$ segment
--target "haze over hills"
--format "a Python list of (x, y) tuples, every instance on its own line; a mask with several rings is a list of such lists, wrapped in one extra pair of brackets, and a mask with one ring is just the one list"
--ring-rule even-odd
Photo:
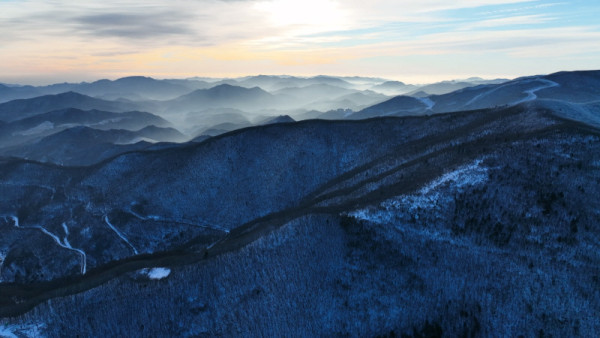
[(125, 152), (149, 148), (154, 142), (182, 142), (189, 139), (172, 128), (164, 128), (149, 126), (137, 131), (118, 129), (101, 130), (83, 126), (76, 126), (23, 145), (1, 149), (0, 154), (7, 156), (13, 156), (36, 161), (54, 163), (62, 165), (75, 166), (91, 165)]
[(7, 121), (13, 121), (48, 112), (54, 110), (72, 108), (87, 110), (93, 109), (117, 112), (123, 112), (129, 110), (135, 110), (136, 106), (133, 103), (112, 101), (97, 99), (81, 94), (73, 92), (66, 92), (61, 94), (51, 95), (46, 95), (29, 99), (20, 99), (0, 104), (0, 120)]
[(60, 132), (65, 129), (77, 126), (86, 126), (102, 130), (113, 129), (120, 129), (137, 130), (151, 125), (161, 127), (167, 127), (172, 125), (169, 122), (155, 115), (149, 113), (133, 111), (132, 112), (116, 113), (97, 110), (82, 110), (74, 108), (66, 108), (53, 111), (6, 123), (0, 126), (0, 143), (2, 147), (13, 146), (29, 141), (36, 140), (49, 135)]
[[(599, 76), (597, 71), (568, 72), (506, 80), (486, 80), (474, 78), (417, 86), (375, 78), (318, 76), (306, 78), (287, 76), (258, 76), (235, 79), (216, 79), (160, 80), (139, 76), (123, 78), (114, 81), (102, 80), (89, 83), (71, 84), (66, 83), (39, 87), (6, 85), (2, 89), (22, 90), (23, 95), (33, 92), (51, 92), (63, 89), (78, 90), (85, 93), (68, 92), (25, 99), (18, 99), (0, 104), (0, 121), (4, 122), (0, 128), (3, 132), (0, 152), (20, 157), (17, 145), (39, 140), (70, 127), (85, 126), (97, 129), (121, 129), (136, 131), (147, 126), (174, 127), (186, 135), (166, 139), (179, 141), (190, 140), (202, 136), (214, 136), (234, 130), (251, 126), (282, 115), (287, 115), (294, 120), (312, 118), (335, 119), (361, 119), (379, 116), (399, 116), (441, 113), (516, 105), (520, 103), (536, 100), (561, 112), (563, 116), (597, 124)], [(113, 115), (127, 111), (144, 111), (160, 116), (163, 120), (132, 120), (130, 115)], [(402, 95), (389, 98), (383, 92), (404, 87), (413, 89), (414, 96)], [(109, 112), (114, 116), (95, 121), (88, 120), (92, 110)], [(70, 112), (68, 119), (60, 122), (56, 111)], [(142, 99), (138, 100), (123, 100), (123, 92)], [(119, 96), (117, 100), (96, 98), (88, 95), (107, 98)], [(72, 109), (91, 111), (84, 114)], [(448, 93), (443, 92), (455, 88), (461, 88)], [(427, 94), (427, 91), (445, 94)], [(164, 100), (147, 100), (151, 97)], [(108, 142), (105, 147), (116, 143)], [(270, 92), (258, 86), (269, 88)]]
[[(0, 335), (61, 336), (70, 331), (83, 336), (249, 336), (259, 332), (268, 336), (462, 336), (518, 335), (591, 336), (600, 331), (600, 319), (588, 314), (600, 311), (597, 274), (600, 226), (596, 197), (600, 195), (600, 71), (581, 71), (520, 78), (504, 82), (473, 79), (417, 88), (379, 78), (262, 76), (233, 79), (157, 80), (139, 77), (77, 85), (87, 93), (71, 92), (18, 99), (0, 104), (0, 268)], [(405, 95), (387, 96), (404, 87)]]
[[(0, 153), (18, 157), (52, 160), (57, 157), (25, 156), (32, 153), (31, 149), (20, 153), (18, 144), (31, 144), (67, 128), (83, 126), (104, 130), (110, 129), (136, 131), (147, 126), (174, 127), (186, 136), (159, 138), (132, 138), (141, 141), (182, 141), (217, 135), (258, 124), (281, 115), (287, 115), (294, 120), (312, 118), (335, 119), (361, 119), (379, 116), (395, 116), (418, 115), (508, 106), (535, 100), (560, 112), (564, 116), (599, 125), (597, 114), (598, 71), (583, 72), (565, 72), (542, 76), (526, 77), (508, 81), (473, 78), (417, 87), (375, 78), (318, 76), (307, 78), (284, 76), (259, 76), (234, 79), (221, 79), (157, 80), (141, 76), (76, 84), (58, 84), (41, 87), (21, 86), (4, 86), (9, 89), (22, 89), (26, 91), (55, 91), (61, 89), (78, 89), (88, 94), (107, 98), (119, 93), (132, 93), (141, 98), (180, 95), (167, 100), (122, 100), (100, 99), (74, 92), (40, 96), (28, 99), (18, 99), (0, 104), (1, 136)], [(372, 90), (379, 88), (381, 92), (401, 86), (412, 88), (416, 96), (402, 95), (391, 98)], [(103, 147), (116, 146), (114, 151), (106, 154), (118, 154), (126, 150), (111, 138), (109, 142), (103, 142)], [(443, 91), (449, 88), (462, 88), (455, 91), (439, 95), (429, 95), (425, 91)], [(89, 157), (79, 163), (75, 157), (66, 163), (75, 164), (91, 164)], [(136, 117), (119, 113), (133, 110), (151, 113), (137, 113)], [(84, 152), (87, 142), (83, 142), (75, 148)], [(252, 85), (261, 85), (272, 90), (266, 90)], [(158, 116), (147, 119), (153, 114)]]
[(0, 102), (23, 98), (30, 98), (45, 95), (54, 95), (71, 91), (90, 96), (114, 100), (121, 98), (133, 100), (162, 100), (171, 99), (185, 94), (197, 89), (211, 87), (208, 82), (193, 80), (157, 80), (152, 78), (140, 76), (132, 76), (130, 77), (120, 78), (113, 81), (105, 79), (96, 81), (89, 83), (63, 83), (37, 87), (29, 86), (21, 86), (15, 85), (8, 87), (0, 84)]
[(408, 85), (400, 81), (387, 81), (380, 84), (378, 84), (372, 87), (372, 90), (379, 92), (385, 93), (389, 95), (399, 95), (407, 93), (413, 91), (419, 87), (412, 85)]
[[(193, 78), (178, 80), (171, 79), (159, 80), (141, 76), (134, 76), (112, 80), (101, 80), (89, 83), (63, 83), (39, 87), (14, 85), (0, 87), (0, 101), (12, 101), (0, 103), (0, 120), (13, 120), (58, 109), (75, 108), (86, 110), (93, 109), (117, 112), (132, 110), (146, 111), (172, 118), (183, 129), (194, 129), (185, 125), (181, 116), (187, 112), (195, 112), (211, 108), (220, 109), (236, 109), (244, 112), (247, 118), (252, 120), (254, 113), (276, 116), (285, 113), (297, 118), (301, 115), (313, 110), (324, 112), (339, 109), (350, 109), (357, 111), (388, 99), (390, 92), (386, 91), (387, 85), (400, 83), (377, 78), (318, 76), (306, 78), (287, 76), (260, 76), (235, 79), (197, 79)], [(460, 83), (475, 85), (485, 81), (480, 79), (470, 79), (474, 82)], [(417, 89), (423, 86), (409, 85), (411, 89)], [(3, 91), (11, 92), (2, 96)]]

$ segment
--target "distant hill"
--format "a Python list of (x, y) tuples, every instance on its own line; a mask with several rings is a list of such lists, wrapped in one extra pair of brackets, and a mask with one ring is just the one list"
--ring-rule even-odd
[(408, 96), (398, 96), (355, 113), (347, 117), (350, 119), (361, 119), (379, 116), (400, 115), (416, 115), (422, 113), (428, 107), (422, 100)]
[[(587, 104), (598, 100), (600, 96), (600, 71), (585, 71), (583, 72), (564, 72), (542, 76), (533, 76), (520, 78), (506, 82), (498, 81), (502, 83), (483, 84), (467, 87), (446, 94), (425, 96), (424, 92), (419, 92), (418, 100), (424, 105), (420, 106), (417, 101), (404, 98), (394, 98), (380, 104), (367, 108), (359, 115), (353, 116), (381, 116), (407, 113), (416, 115), (426, 113), (441, 113), (518, 105), (522, 103), (537, 100), (558, 100), (578, 104)], [(447, 83), (448, 86), (461, 86), (465, 83)]]
[(318, 76), (305, 78), (289, 76), (273, 76), (260, 75), (237, 80), (237, 83), (242, 86), (247, 87), (252, 87), (257, 86), (269, 91), (275, 91), (292, 87), (304, 87), (312, 85), (326, 85), (344, 88), (353, 88), (352, 84), (340, 78), (329, 76)]
[(195, 136), (194, 138), (196, 139), (201, 136), (216, 136), (235, 130), (243, 128), (252, 126), (252, 123), (247, 122), (237, 123), (227, 122), (223, 122), (225, 123), (221, 123), (207, 127), (202, 127), (190, 133)]
[[(187, 141), (189, 138), (180, 132), (176, 129), (168, 127), (169, 128), (154, 126), (156, 125), (150, 125), (134, 132), (137, 137), (148, 139), (158, 142), (172, 142), (179, 143)], [(135, 138), (129, 141), (130, 142), (134, 142)]]
[(261, 122), (260, 124), (265, 125), (269, 124), (284, 123), (291, 123), (296, 121), (288, 115), (281, 115), (279, 116), (267, 119)]
[(196, 111), (209, 108), (231, 108), (243, 110), (252, 110), (272, 106), (275, 102), (276, 98), (267, 92), (257, 87), (251, 88), (246, 88), (224, 84), (208, 89), (200, 89), (172, 100), (163, 103), (164, 111), (168, 112), (177, 111), (178, 113)]
[(273, 92), (273, 94), (282, 94), (295, 97), (305, 103), (308, 101), (312, 101), (332, 99), (332, 98), (355, 93), (358, 91), (327, 84), (313, 84), (308, 86), (298, 87), (287, 87)]
[[(210, 87), (209, 83), (198, 80), (160, 80), (142, 76), (132, 76), (112, 80), (104, 79), (92, 82), (72, 83), (60, 83), (44, 86), (32, 87), (38, 94), (34, 96), (47, 95), (54, 95), (70, 91), (76, 92), (90, 96), (107, 99), (114, 100), (121, 98), (132, 100), (162, 100), (171, 99), (197, 89)], [(27, 98), (25, 97), (15, 97), (18, 98)]]
[(0, 148), (18, 144), (26, 141), (35, 139), (59, 132), (65, 129), (77, 126), (85, 126), (97, 129), (116, 129), (139, 130), (147, 126), (170, 127), (170, 123), (160, 117), (149, 113), (133, 111), (133, 112), (116, 113), (97, 110), (83, 110), (72, 108), (61, 109), (0, 125)]
[(117, 79), (113, 81), (109, 80), (100, 80), (87, 84), (79, 84), (71, 89), (85, 95), (96, 96), (111, 96), (116, 98), (120, 97), (137, 99), (141, 98), (159, 100), (171, 99), (183, 95), (194, 90), (184, 83), (181, 82), (177, 83), (140, 76), (134, 76)]
[(30, 98), (35, 97), (41, 95), (40, 91), (36, 88), (31, 86), (8, 86), (0, 83), (0, 103), (10, 101), (16, 99), (26, 98)]
[(419, 87), (412, 85), (408, 85), (400, 81), (387, 81), (372, 87), (372, 90), (389, 95), (399, 95), (404, 94), (410, 92), (414, 90)]
[(99, 130), (83, 126), (76, 126), (50, 135), (25, 145), (0, 150), (0, 154), (38, 161), (74, 166), (90, 165), (125, 152), (149, 148), (152, 142), (185, 142), (187, 138), (176, 130), (171, 128), (162, 128), (154, 126), (149, 126), (137, 131), (118, 129)]
[(559, 72), (542, 77), (545, 79), (559, 84), (559, 86), (549, 87), (538, 91), (536, 94), (539, 98), (553, 99), (579, 103), (588, 103), (600, 100), (600, 71), (578, 71), (574, 72)]
[(504, 83), (511, 80), (505, 79), (496, 79), (488, 80), (480, 78), (475, 77), (463, 80), (458, 80), (444, 81), (426, 85), (422, 86), (416, 86), (414, 90), (407, 93), (407, 95), (413, 96), (417, 96), (421, 97), (431, 95), (441, 95), (449, 93), (465, 88), (472, 87), (480, 85), (491, 85)]
[(435, 83), (419, 87), (413, 91), (406, 94), (409, 95), (417, 94), (421, 92), (427, 93), (429, 95), (440, 95), (448, 93), (453, 92), (460, 89), (476, 86), (477, 84), (466, 82), (445, 81), (443, 82)]
[(229, 108), (210, 108), (197, 111), (188, 112), (185, 116), (184, 123), (186, 127), (184, 131), (198, 130), (200, 128), (204, 128), (223, 123), (233, 123), (242, 125), (247, 124), (251, 124), (249, 118), (252, 114), (237, 109)]
[(99, 110), (117, 112), (122, 112), (139, 108), (137, 105), (125, 102), (108, 101), (94, 98), (81, 94), (73, 92), (68, 92), (60, 94), (39, 96), (34, 98), (15, 100), (0, 104), (0, 120), (7, 121), (13, 121), (59, 109), (74, 108), (85, 110), (95, 109)]
[(80, 126), (67, 129), (43, 138), (36, 142), (15, 148), (8, 148), (0, 151), (5, 156), (12, 156), (20, 158), (71, 166), (76, 166), (89, 165), (100, 162), (105, 159), (128, 151), (144, 149), (151, 144), (147, 142), (129, 143), (135, 138), (135, 134), (129, 131), (121, 130), (99, 130), (86, 127)]
[(285, 99), (288, 107), (296, 106), (308, 110), (312, 110), (327, 111), (333, 109), (350, 109), (357, 110), (376, 103), (383, 101), (389, 97), (373, 91), (367, 90), (361, 90), (344, 88), (327, 84), (316, 84), (303, 87), (292, 87), (281, 89), (273, 93), (280, 96), (284, 95), (290, 99)]

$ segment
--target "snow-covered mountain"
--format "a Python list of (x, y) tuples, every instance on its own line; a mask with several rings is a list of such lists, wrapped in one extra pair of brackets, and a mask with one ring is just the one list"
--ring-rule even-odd
[[(323, 78), (330, 83), (278, 88), (281, 92), (221, 83), (164, 101), (109, 101), (71, 93), (8, 102), (0, 106), (0, 231), (0, 335), (29, 336), (206, 336), (250, 336), (258, 332), (268, 336), (538, 336), (594, 336), (600, 329), (599, 312), (598, 283), (600, 213), (595, 196), (600, 196), (600, 72), (590, 70), (521, 78), (498, 84), (482, 84), (441, 95), (398, 96), (359, 111), (341, 108), (326, 112), (277, 108), (295, 95), (319, 95), (319, 89), (338, 97), (369, 94), (366, 88), (332, 88), (335, 79)], [(377, 79), (344, 77), (343, 82), (371, 88)], [(248, 78), (246, 83), (284, 81), (286, 77)], [(320, 116), (324, 119), (296, 120), (296, 116)], [(187, 136), (173, 128), (186, 128)], [(166, 117), (178, 117), (180, 125)]]

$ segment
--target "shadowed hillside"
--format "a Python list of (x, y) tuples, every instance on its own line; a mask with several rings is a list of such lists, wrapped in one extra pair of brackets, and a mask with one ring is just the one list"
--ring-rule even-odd
[[(586, 315), (598, 311), (597, 282), (598, 220), (595, 203), (587, 197), (600, 194), (599, 130), (561, 117), (546, 107), (532, 102), (508, 108), (418, 117), (382, 118), (358, 121), (310, 121), (269, 125), (239, 130), (201, 142), (155, 151), (130, 152), (90, 167), (66, 168), (10, 159), (0, 163), (0, 218), (2, 262), (0, 292), (0, 314), (11, 317), (2, 323), (15, 329), (40, 326), (51, 337), (68, 328), (81, 334), (134, 335), (145, 332), (162, 335), (245, 335), (257, 332), (272, 335), (472, 335), (532, 336), (542, 332), (558, 336), (591, 335), (600, 329), (599, 321)], [(136, 311), (142, 298), (144, 311)]]

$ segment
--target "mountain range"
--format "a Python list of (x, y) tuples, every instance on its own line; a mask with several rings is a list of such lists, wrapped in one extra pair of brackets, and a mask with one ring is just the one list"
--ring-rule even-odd
[[(173, 92), (164, 92), (164, 99), (106, 100), (70, 92), (0, 103), (0, 270), (0, 336), (250, 336), (258, 333), (268, 336), (593, 336), (600, 331), (600, 308), (598, 264), (600, 214), (595, 196), (600, 196), (600, 71), (580, 71), (519, 78), (501, 83), (476, 83), (449, 93), (382, 97), (373, 87), (401, 88), (401, 84), (375, 78), (258, 76), (238, 79), (189, 79), (201, 87), (172, 98), (181, 82), (171, 81)], [(316, 102), (343, 102), (350, 94), (379, 99), (361, 110), (338, 106), (326, 111), (311, 110)]]

